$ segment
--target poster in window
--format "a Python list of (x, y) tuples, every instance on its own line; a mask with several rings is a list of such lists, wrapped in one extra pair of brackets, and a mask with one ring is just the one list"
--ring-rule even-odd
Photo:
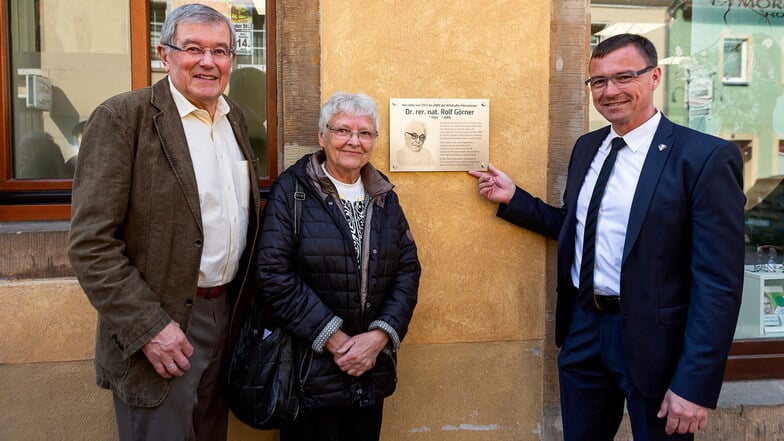
[[(253, 26), (253, 15), (256, 4), (261, 2), (250, 0), (168, 0), (167, 5), (167, 10), (171, 11), (182, 5), (198, 3), (209, 6), (230, 18), (231, 21), (235, 28), (237, 40), (235, 46), (237, 55), (251, 55), (253, 44), (252, 36)], [(265, 9), (255, 11), (259, 14), (263, 14)]]

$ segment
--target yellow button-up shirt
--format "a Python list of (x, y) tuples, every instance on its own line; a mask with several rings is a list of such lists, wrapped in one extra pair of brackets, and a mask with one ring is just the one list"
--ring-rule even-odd
[(241, 152), (230, 123), (227, 118), (229, 107), (224, 98), (220, 96), (214, 118), (210, 118), (208, 112), (193, 105), (174, 87), (170, 79), (170, 89), (181, 118), (195, 173), (198, 189), (204, 236), (198, 283), (198, 287), (209, 287), (222, 285), (231, 282), (238, 270), (238, 263), (246, 244), (250, 190), (249, 164)]

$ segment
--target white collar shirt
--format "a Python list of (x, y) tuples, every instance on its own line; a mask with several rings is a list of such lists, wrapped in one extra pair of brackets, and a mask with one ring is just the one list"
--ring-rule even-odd
[(249, 165), (241, 151), (227, 116), (230, 109), (224, 98), (220, 96), (213, 120), (207, 111), (196, 107), (183, 96), (169, 80), (171, 92), (182, 122), (197, 182), (204, 236), (198, 282), (198, 287), (211, 287), (223, 285), (232, 281), (237, 272), (240, 257), (245, 247), (249, 216), (250, 186)]
[[(594, 290), (597, 295), (620, 295), (620, 276), (627, 228), (632, 203), (643, 165), (661, 118), (661, 113), (657, 111), (649, 120), (623, 136), (627, 146), (618, 151), (617, 158), (602, 198), (598, 215), (595, 253), (594, 282)], [(582, 257), (584, 229), (588, 206), (600, 170), (610, 151), (611, 140), (619, 136), (611, 127), (609, 135), (602, 143), (594, 157), (588, 170), (577, 200), (576, 214), (577, 222), (575, 234), (575, 256), (571, 270), (571, 278), (575, 287), (579, 287), (579, 276)]]

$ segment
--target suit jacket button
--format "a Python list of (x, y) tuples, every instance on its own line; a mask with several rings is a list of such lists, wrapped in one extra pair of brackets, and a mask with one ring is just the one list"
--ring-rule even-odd
[(186, 300), (185, 303), (186, 306), (191, 307), (193, 304), (193, 299), (190, 299), (190, 298)]

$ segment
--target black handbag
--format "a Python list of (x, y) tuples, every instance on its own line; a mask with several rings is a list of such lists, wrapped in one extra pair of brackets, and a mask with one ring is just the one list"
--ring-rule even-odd
[[(300, 372), (295, 366), (295, 354), (291, 335), (280, 327), (270, 327), (261, 306), (254, 302), (244, 323), (241, 328), (226, 371), (224, 388), (228, 407), (239, 420), (254, 428), (263, 430), (278, 429), (296, 419), (300, 405)], [(294, 229), (295, 247), (298, 246), (301, 204), (305, 194), (297, 180), (294, 196)], [(273, 328), (268, 332), (264, 327)]]
[(294, 350), (291, 336), (281, 328), (274, 329), (266, 337), (262, 311), (254, 305), (242, 327), (227, 370), (226, 397), (228, 405), (234, 415), (242, 422), (254, 428), (263, 430), (276, 429), (295, 420), (299, 410), (299, 384), (295, 370)]

